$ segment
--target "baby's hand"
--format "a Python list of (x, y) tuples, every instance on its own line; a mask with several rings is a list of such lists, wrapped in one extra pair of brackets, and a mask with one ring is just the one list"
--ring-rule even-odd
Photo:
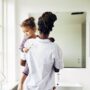
[(23, 52), (27, 53), (29, 50), (28, 48), (23, 48)]

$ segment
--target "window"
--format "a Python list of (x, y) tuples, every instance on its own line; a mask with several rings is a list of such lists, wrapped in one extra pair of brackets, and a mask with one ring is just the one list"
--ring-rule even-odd
[(3, 50), (3, 35), (4, 37), (3, 32), (3, 5), (2, 0), (0, 0), (0, 90), (1, 90), (1, 86), (2, 82), (4, 79), (4, 74), (3, 76), (4, 68), (4, 64), (3, 53), (4, 55)]
[(2, 1), (0, 0), (0, 73), (3, 72), (3, 27), (2, 22), (3, 18), (2, 20), (2, 13), (3, 15), (2, 10)]
[[(14, 0), (11, 2), (6, 1), (8, 0), (0, 0), (0, 87), (2, 84), (2, 87), (6, 87), (4, 86), (7, 85), (7, 84), (16, 82), (17, 77), (16, 68), (17, 64), (16, 55), (17, 54), (16, 51), (16, 44), (15, 39), (16, 41), (15, 33), (16, 35), (15, 22), (16, 18), (15, 17), (15, 2)], [(1, 87), (0, 90), (2, 90)], [(5, 90), (7, 89), (2, 89)], [(12, 15), (11, 13), (12, 11)]]

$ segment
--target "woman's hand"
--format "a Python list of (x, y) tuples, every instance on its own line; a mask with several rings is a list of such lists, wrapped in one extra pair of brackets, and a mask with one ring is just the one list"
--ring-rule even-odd
[(23, 48), (23, 52), (27, 53), (29, 50), (28, 48)]

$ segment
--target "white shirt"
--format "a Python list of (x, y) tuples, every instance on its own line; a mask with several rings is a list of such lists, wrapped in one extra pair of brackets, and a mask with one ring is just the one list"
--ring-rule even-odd
[(43, 39), (38, 38), (34, 39), (30, 39), (26, 41), (25, 46), (25, 47), (29, 47), (30, 49), (26, 55), (25, 55), (24, 59), (26, 58), (29, 68), (30, 73), (29, 74), (26, 80), (26, 89), (24, 90), (49, 90), (55, 85), (54, 82), (54, 76), (55, 78), (54, 74), (53, 65), (58, 69), (62, 69), (63, 67), (63, 63), (61, 49), (54, 43), (50, 42), (50, 40), (48, 39)]

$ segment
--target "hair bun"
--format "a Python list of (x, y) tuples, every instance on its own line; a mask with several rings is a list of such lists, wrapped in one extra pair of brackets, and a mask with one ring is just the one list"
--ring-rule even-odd
[(41, 16), (42, 17), (39, 17), (38, 21), (39, 31), (42, 33), (47, 34), (51, 33), (49, 32), (52, 31), (53, 26), (54, 28), (54, 23), (57, 19), (57, 17), (54, 13), (50, 12), (44, 12)]

